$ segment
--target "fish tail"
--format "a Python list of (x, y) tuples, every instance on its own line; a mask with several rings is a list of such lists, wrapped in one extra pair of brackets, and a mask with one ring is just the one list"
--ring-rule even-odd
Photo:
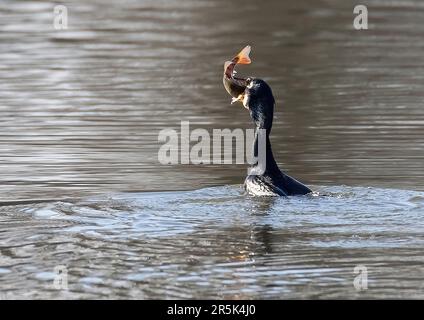
[(248, 45), (242, 49), (232, 60), (238, 64), (250, 64), (251, 62), (249, 55), (251, 51), (251, 47), (252, 46)]

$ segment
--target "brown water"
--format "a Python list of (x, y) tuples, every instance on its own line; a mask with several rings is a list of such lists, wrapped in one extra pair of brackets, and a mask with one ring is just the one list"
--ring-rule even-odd
[[(268, 1), (266, 6), (254, 1), (90, 1), (67, 2), (69, 30), (53, 29), (53, 1), (1, 1), (0, 10), (0, 203), (0, 298), (199, 298), (291, 298), (422, 297), (424, 185), (424, 108), (423, 4), (419, 1), (368, 1), (370, 30), (357, 31), (352, 28), (354, 1)], [(271, 139), (277, 160), (286, 171), (328, 196), (270, 200), (245, 198), (238, 186), (246, 175), (246, 165), (160, 165), (158, 161), (158, 132), (165, 128), (179, 129), (181, 121), (190, 121), (191, 128), (251, 128), (251, 121), (245, 108), (232, 104), (221, 83), (222, 63), (246, 44), (252, 44), (254, 64), (240, 69), (240, 73), (262, 77), (272, 86), (278, 105)], [(358, 292), (353, 288), (353, 268), (360, 263), (368, 267), (369, 289)], [(69, 291), (52, 289), (54, 266), (65, 264), (69, 272)], [(46, 199), (63, 201), (34, 203)]]

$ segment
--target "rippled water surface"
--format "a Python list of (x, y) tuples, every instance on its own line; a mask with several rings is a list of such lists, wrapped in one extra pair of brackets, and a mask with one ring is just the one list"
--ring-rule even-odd
[[(357, 31), (352, 28), (354, 1), (268, 1), (266, 6), (257, 1), (191, 0), (144, 1), (78, 0), (67, 2), (69, 29), (53, 29), (53, 6), (61, 2), (2, 0), (0, 4), (0, 298), (406, 298), (424, 298), (423, 284), (424, 144), (424, 24), (424, 2), (368, 0), (369, 30)], [(253, 64), (239, 69), (240, 73), (265, 78), (273, 89), (277, 104), (271, 140), (279, 165), (317, 191), (314, 196), (258, 199), (244, 195), (240, 186), (246, 173), (246, 165), (161, 165), (157, 160), (159, 131), (166, 128), (179, 130), (181, 121), (190, 121), (191, 128), (220, 129), (251, 128), (251, 122), (246, 109), (232, 104), (221, 83), (223, 62), (248, 43), (253, 46)], [(363, 264), (368, 270), (368, 290), (358, 291), (353, 287), (354, 267)], [(52, 286), (58, 264), (68, 267), (69, 290), (58, 291)]]
[[(240, 185), (178, 192), (112, 194), (84, 200), (1, 207), (2, 225), (8, 225), (1, 233), (2, 252), (1, 285), (7, 289), (7, 297), (58, 298), (217, 298), (237, 299), (266, 298), (324, 298), (407, 297), (424, 298), (422, 280), (424, 274), (422, 248), (424, 244), (423, 228), (424, 194), (419, 192), (369, 188), (333, 187), (316, 187), (320, 194), (299, 197), (258, 199), (243, 195)], [(357, 292), (353, 286), (354, 268), (357, 264), (366, 266), (369, 280), (367, 291)], [(52, 268), (57, 265), (68, 266), (68, 291), (58, 291), (52, 286), (56, 275)]]

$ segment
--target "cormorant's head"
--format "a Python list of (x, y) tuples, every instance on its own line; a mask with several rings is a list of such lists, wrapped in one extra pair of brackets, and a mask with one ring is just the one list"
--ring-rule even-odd
[(264, 80), (256, 78), (246, 78), (247, 86), (244, 93), (243, 104), (247, 109), (249, 109), (252, 120), (253, 120), (258, 128), (271, 130), (272, 124), (275, 101), (270, 87)]

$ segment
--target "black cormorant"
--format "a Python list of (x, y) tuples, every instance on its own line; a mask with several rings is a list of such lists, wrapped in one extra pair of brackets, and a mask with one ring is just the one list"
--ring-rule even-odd
[(253, 149), (253, 155), (256, 162), (251, 169), (249, 174), (245, 180), (244, 186), (247, 192), (254, 195), (278, 195), (283, 196), (304, 195), (313, 191), (300, 182), (281, 171), (278, 166), (274, 158), (269, 137), (271, 131), (273, 120), (275, 102), (271, 88), (264, 80), (256, 78), (236, 78), (234, 68), (237, 63), (248, 64), (251, 62), (249, 56), (251, 46), (247, 46), (236, 56), (231, 61), (227, 61), (224, 66), (224, 71), (223, 82), (226, 89), (233, 98), (232, 102), (241, 101), (249, 111), (256, 128)]

